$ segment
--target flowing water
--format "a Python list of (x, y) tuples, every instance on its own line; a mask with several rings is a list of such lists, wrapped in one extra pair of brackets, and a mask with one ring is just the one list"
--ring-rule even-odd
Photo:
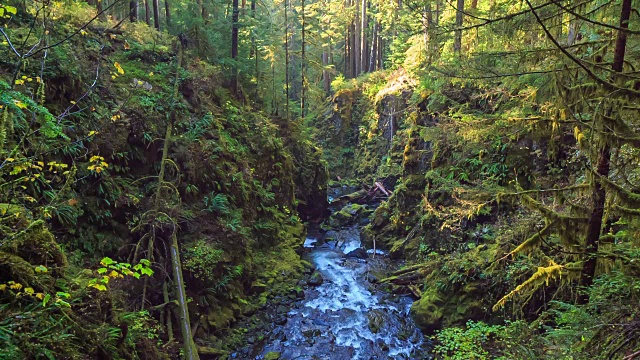
[(324, 281), (320, 286), (306, 286), (304, 300), (299, 300), (286, 314), (286, 323), (276, 326), (248, 358), (261, 359), (270, 352), (280, 353), (280, 359), (420, 359), (427, 358), (425, 339), (408, 314), (412, 299), (379, 290), (373, 273), (389, 267), (388, 259), (379, 252), (374, 258), (373, 251), (369, 250), (369, 259), (344, 257), (347, 253), (361, 247), (358, 225), (331, 232), (336, 240), (324, 241), (321, 236), (308, 238), (305, 243), (306, 256), (314, 265)]

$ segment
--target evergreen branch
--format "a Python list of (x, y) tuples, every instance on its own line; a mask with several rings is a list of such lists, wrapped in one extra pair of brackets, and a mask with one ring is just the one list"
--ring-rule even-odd
[(538, 23), (542, 28), (549, 40), (566, 56), (584, 70), (587, 75), (608, 90), (613, 91), (620, 91), (628, 95), (631, 95), (635, 97), (640, 97), (640, 91), (632, 89), (619, 87), (599, 77), (591, 70), (579, 59), (574, 56), (565, 49), (555, 38), (550, 32), (534, 8), (529, 0), (525, 0), (532, 12)]

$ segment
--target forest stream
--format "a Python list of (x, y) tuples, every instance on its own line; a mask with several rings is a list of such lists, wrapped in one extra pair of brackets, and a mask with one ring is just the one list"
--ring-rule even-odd
[(304, 289), (303, 299), (291, 303), (288, 308), (278, 307), (283, 316), (275, 318), (273, 326), (261, 339), (252, 345), (232, 354), (230, 358), (255, 359), (405, 359), (428, 358), (428, 342), (409, 315), (410, 306), (414, 300), (407, 296), (393, 294), (383, 291), (383, 287), (377, 285), (379, 275), (386, 274), (395, 267), (382, 250), (363, 249), (360, 237), (362, 222), (345, 227), (332, 229), (326, 232), (311, 229), (304, 243), (304, 256), (316, 269), (304, 280), (299, 283)]

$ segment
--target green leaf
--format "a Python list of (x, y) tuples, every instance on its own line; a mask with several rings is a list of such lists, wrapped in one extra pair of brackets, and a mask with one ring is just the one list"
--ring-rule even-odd
[(106, 257), (101, 260), (101, 264), (106, 265), (104, 266), (110, 265), (114, 263), (114, 260), (110, 259), (112, 258)]
[(70, 294), (65, 292), (57, 292), (56, 295), (60, 298), (68, 298), (66, 299), (70, 298)]
[(152, 269), (148, 268), (142, 268), (140, 271), (143, 275), (152, 276), (154, 272), (153, 271)]
[(6, 12), (16, 15), (17, 13), (17, 8), (12, 6), (4, 5), (3, 5)]
[(36, 273), (47, 273), (48, 271), (48, 270), (45, 266), (41, 265), (40, 265), (36, 267), (35, 270)]
[(63, 307), (67, 307), (69, 308), (72, 306), (69, 303), (63, 300), (59, 299), (57, 299), (55, 303), (55, 304)]
[(107, 268), (100, 268), (97, 270), (98, 274), (103, 274), (107, 272)]
[(42, 301), (42, 306), (45, 307), (46, 307), (46, 306), (50, 300), (51, 299), (51, 295), (50, 294), (46, 294)]

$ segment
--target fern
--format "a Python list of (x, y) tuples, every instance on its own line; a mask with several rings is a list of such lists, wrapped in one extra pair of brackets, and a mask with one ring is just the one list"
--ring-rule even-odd
[(224, 194), (220, 193), (214, 195), (212, 193), (208, 196), (204, 196), (204, 201), (206, 208), (208, 212), (216, 213), (225, 215), (229, 214), (231, 210), (230, 207), (228, 196)]

